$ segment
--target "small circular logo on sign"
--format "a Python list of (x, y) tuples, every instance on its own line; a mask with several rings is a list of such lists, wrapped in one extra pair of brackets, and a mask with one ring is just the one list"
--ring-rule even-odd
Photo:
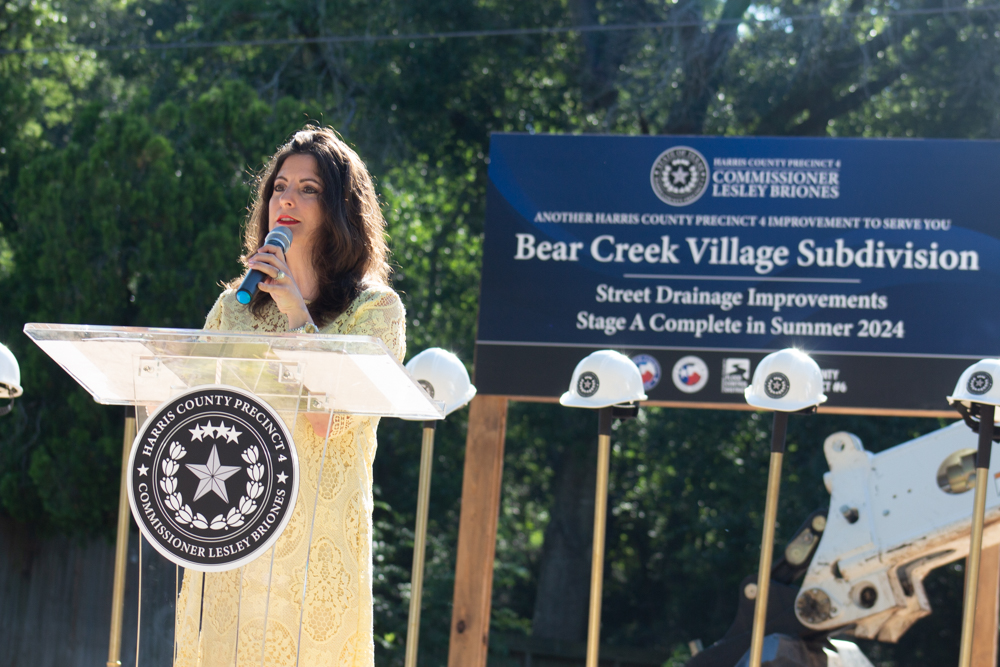
[(680, 358), (675, 364), (672, 370), (672, 378), (675, 386), (684, 393), (695, 393), (699, 391), (706, 385), (709, 375), (708, 367), (700, 357), (691, 355)]
[(643, 387), (645, 391), (651, 390), (659, 384), (661, 377), (661, 368), (657, 359), (647, 354), (640, 354), (630, 358), (639, 370), (643, 383)]
[(599, 390), (600, 383), (597, 375), (591, 371), (587, 371), (580, 375), (577, 382), (577, 392), (581, 397), (588, 398), (594, 395)]
[(709, 181), (709, 171), (708, 164), (704, 156), (694, 149), (686, 146), (677, 146), (663, 152), (654, 162), (650, 176), (652, 188), (659, 199), (672, 206), (685, 206), (698, 200), (706, 191)]
[(230, 387), (211, 385), (191, 390), (164, 403), (147, 421), (133, 445), (129, 461), (128, 492), (132, 513), (143, 535), (164, 557), (182, 567), (203, 571), (225, 571), (246, 564), (271, 547), (291, 517), (298, 489), (298, 462), (294, 444), (284, 423), (271, 407), (252, 394)]
[(417, 380), (418, 384), (426, 391), (431, 398), (434, 398), (435, 394), (434, 387), (429, 381), (421, 379), (422, 380)]
[(970, 393), (977, 395), (981, 395), (987, 393), (992, 387), (993, 383), (993, 379), (991, 375), (984, 371), (977, 371), (968, 379), (967, 388)]
[(775, 372), (768, 375), (764, 383), (764, 390), (767, 396), (773, 399), (779, 399), (785, 396), (788, 392), (790, 388), (790, 382), (785, 374), (779, 372)]

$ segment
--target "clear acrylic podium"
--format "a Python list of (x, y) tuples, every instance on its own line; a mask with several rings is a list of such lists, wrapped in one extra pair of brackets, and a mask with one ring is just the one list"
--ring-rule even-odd
[(270, 404), (274, 409), (293, 418), (300, 412), (396, 417), (414, 420), (443, 419), (443, 406), (433, 401), (402, 367), (380, 340), (371, 337), (306, 334), (257, 334), (187, 330), (28, 323), (23, 331), (101, 404), (153, 408), (177, 394), (200, 385), (223, 384), (250, 391)]
[[(211, 331), (28, 323), (23, 331), (102, 405), (134, 406), (136, 415), (130, 431), (127, 423), (123, 461), (127, 462), (133, 439), (151, 413), (179, 394), (204, 385), (222, 385), (249, 392), (270, 406), (294, 434), (297, 420), (307, 420), (321, 436), (330, 437), (324, 429), (337, 414), (364, 417), (395, 417), (413, 420), (442, 420), (443, 404), (436, 402), (414, 381), (380, 340), (363, 336), (332, 336), (313, 334), (259, 334)], [(129, 518), (127, 500), (121, 499), (112, 624), (108, 665), (117, 664), (120, 645)], [(143, 615), (141, 579), (139, 575), (139, 613)], [(126, 470), (123, 464), (122, 493), (124, 497)]]

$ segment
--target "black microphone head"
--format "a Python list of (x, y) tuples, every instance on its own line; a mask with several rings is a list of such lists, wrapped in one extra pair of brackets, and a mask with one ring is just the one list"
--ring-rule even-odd
[(292, 242), (292, 232), (284, 227), (278, 227), (267, 234), (264, 245), (274, 245), (280, 247), (283, 252), (287, 252)]

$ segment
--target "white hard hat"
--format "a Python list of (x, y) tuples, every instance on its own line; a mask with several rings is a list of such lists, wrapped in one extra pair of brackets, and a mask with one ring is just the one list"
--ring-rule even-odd
[(960, 377), (952, 395), (947, 397), (949, 404), (961, 403), (965, 408), (970, 408), (973, 403), (988, 404), (1000, 407), (1000, 359), (984, 359), (969, 366)]
[(0, 399), (12, 399), (18, 397), (24, 392), (20, 384), (20, 371), (18, 363), (14, 356), (6, 346), (0, 344)]
[(441, 348), (429, 348), (414, 356), (406, 365), (406, 369), (411, 375), (427, 392), (432, 398), (445, 404), (445, 416), (469, 403), (476, 394), (476, 388), (471, 384), (469, 375), (464, 365), (456, 355)]
[(823, 380), (821, 371), (818, 365), (810, 356), (798, 349), (788, 348), (767, 355), (758, 365), (754, 372), (751, 385), (744, 390), (745, 399), (752, 407), (784, 412), (794, 412), (826, 402), (827, 398), (823, 393)]
[(624, 403), (647, 400), (641, 375), (635, 363), (625, 355), (611, 350), (601, 350), (591, 354), (579, 362), (574, 371), (569, 390), (560, 397), (560, 405), (587, 408), (602, 408)]

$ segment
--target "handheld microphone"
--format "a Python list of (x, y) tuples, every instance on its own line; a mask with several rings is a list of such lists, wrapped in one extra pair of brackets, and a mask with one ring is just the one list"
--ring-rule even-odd
[[(259, 283), (268, 276), (260, 270), (254, 269), (248, 273), (239, 286), (236, 293), (236, 297), (239, 302), (245, 305), (250, 303), (251, 299), (258, 289)], [(280, 248), (286, 254), (292, 242), (292, 233), (287, 229), (282, 227), (278, 227), (268, 233), (265, 239), (264, 245), (272, 245)]]

